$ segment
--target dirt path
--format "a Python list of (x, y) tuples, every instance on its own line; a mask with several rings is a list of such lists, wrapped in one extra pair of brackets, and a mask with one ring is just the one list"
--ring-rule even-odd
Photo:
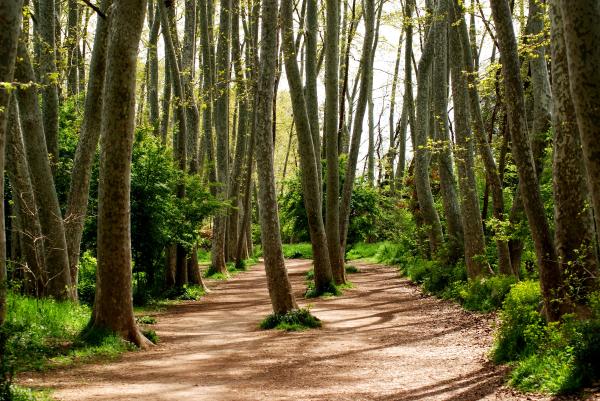
[(301, 295), (304, 288), (304, 274), (311, 262), (292, 260), (288, 265), (298, 301), (303, 306), (312, 305), (312, 312), (325, 322), (323, 329), (297, 333), (258, 330), (257, 325), (270, 311), (264, 269), (258, 265), (228, 281), (212, 283), (213, 292), (200, 302), (176, 306), (161, 315), (155, 328), (162, 341), (154, 350), (127, 354), (120, 361), (103, 365), (86, 365), (64, 371), (55, 371), (25, 379), (23, 384), (54, 388), (53, 396), (61, 400), (405, 400), (537, 400), (542, 398), (521, 396), (502, 387), (504, 372), (485, 362), (491, 339), (491, 319), (467, 313), (451, 303), (424, 296), (391, 268), (372, 265), (360, 265), (361, 272), (350, 276), (356, 287), (341, 297), (321, 300), (304, 300)]

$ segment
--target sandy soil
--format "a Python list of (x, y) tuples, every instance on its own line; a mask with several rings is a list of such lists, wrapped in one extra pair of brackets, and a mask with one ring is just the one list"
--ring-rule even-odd
[[(493, 367), (486, 358), (492, 339), (493, 317), (467, 313), (452, 303), (425, 296), (393, 269), (374, 265), (360, 265), (361, 272), (349, 277), (356, 286), (339, 298), (304, 300), (301, 295), (304, 290), (304, 272), (310, 268), (310, 261), (291, 260), (288, 266), (299, 303), (303, 306), (310, 305), (314, 314), (325, 322), (322, 329), (296, 333), (258, 330), (258, 322), (271, 311), (263, 266), (258, 265), (228, 281), (211, 283), (212, 292), (201, 301), (176, 306), (158, 316), (158, 324), (153, 327), (162, 339), (160, 345), (148, 351), (128, 353), (119, 361), (107, 364), (87, 365), (20, 378), (22, 385), (54, 388), (53, 396), (61, 400), (433, 400), (559, 400), (555, 398), (521, 395), (503, 387), (505, 369)], [(600, 400), (596, 394), (589, 399)]]

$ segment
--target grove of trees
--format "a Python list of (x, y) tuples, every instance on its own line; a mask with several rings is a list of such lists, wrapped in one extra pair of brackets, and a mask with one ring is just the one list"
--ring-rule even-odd
[[(559, 322), (566, 315), (587, 319), (591, 314), (590, 296), (598, 291), (600, 213), (600, 2), (596, 0), (106, 0), (4, 0), (0, 2), (0, 165), (5, 173), (0, 176), (0, 327), (5, 321), (10, 293), (93, 304), (88, 332), (108, 330), (143, 348), (151, 344), (136, 325), (133, 304), (180, 294), (191, 285), (206, 290), (202, 277), (212, 274), (227, 276), (231, 264), (241, 270), (258, 247), (263, 258), (273, 313), (280, 316), (298, 309), (284, 260), (282, 242), (310, 241), (314, 266), (314, 296), (334, 292), (347, 282), (345, 254), (356, 242), (404, 242), (403, 252), (452, 270), (458, 266), (470, 283), (498, 277), (539, 280), (543, 305), (539, 310), (547, 322)], [(87, 256), (97, 258), (96, 270), (84, 275), (80, 261)], [(210, 264), (204, 272), (198, 259), (210, 251)]]

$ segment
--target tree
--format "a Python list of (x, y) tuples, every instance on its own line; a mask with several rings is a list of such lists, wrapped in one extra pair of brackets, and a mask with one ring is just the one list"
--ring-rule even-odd
[(71, 280), (64, 225), (47, 151), (41, 112), (38, 102), (38, 92), (35, 83), (34, 71), (25, 44), (22, 39), (19, 43), (15, 73), (15, 79), (22, 83), (16, 92), (18, 101), (25, 148), (37, 204), (39, 205), (40, 223), (45, 238), (46, 264), (48, 272), (47, 295), (60, 299), (74, 298), (75, 294)]
[(273, 165), (272, 109), (274, 92), (277, 51), (277, 0), (262, 0), (262, 14), (260, 56), (260, 69), (258, 79), (258, 93), (257, 116), (258, 122), (255, 141), (259, 192), (259, 201), (261, 228), (261, 235), (268, 287), (274, 314), (284, 314), (297, 308), (292, 292), (291, 286), (287, 273), (281, 245), (277, 199)]
[(556, 0), (560, 7), (564, 30), (568, 61), (570, 87), (582, 144), (585, 163), (597, 230), (600, 229), (600, 168), (600, 128), (598, 124), (600, 112), (600, 49), (597, 45), (600, 39), (600, 9), (597, 2), (593, 0), (578, 0), (574, 1)]
[(135, 95), (137, 54), (145, 13), (145, 0), (123, 0), (115, 3), (111, 15), (113, 19), (108, 37), (106, 75), (102, 113), (104, 118), (102, 124), (98, 211), (98, 259), (96, 293), (90, 329), (109, 330), (142, 347), (148, 346), (149, 342), (137, 328), (133, 312), (132, 297), (130, 214), (130, 181), (135, 112)]
[(284, 0), (281, 5), (282, 43), (284, 54), (284, 63), (291, 96), (294, 118), (298, 140), (298, 152), (300, 156), (300, 160), (304, 193), (315, 267), (315, 289), (320, 293), (328, 290), (333, 280), (323, 218), (317, 164), (320, 158), (315, 152), (306, 103), (296, 57), (296, 50), (294, 41), (293, 20), (293, 6), (291, 0)]
[(568, 63), (564, 29), (560, 9), (555, 3), (550, 5), (553, 94), (554, 143), (553, 164), (554, 212), (555, 220), (555, 241), (561, 270), (569, 288), (575, 289), (569, 295), (573, 303), (585, 303), (585, 298), (594, 288), (598, 270), (598, 262), (594, 240), (594, 223), (591, 208), (587, 205), (589, 197), (581, 140), (577, 124), (576, 114), (570, 90)]
[[(104, 18), (98, 17), (94, 42), (94, 46), (90, 62), (88, 83), (84, 106), (84, 112), (81, 132), (74, 160), (65, 216), (65, 228), (71, 278), (74, 285), (78, 283), (78, 267), (81, 242), (88, 205), (91, 174), (92, 167), (96, 152), (100, 134), (102, 113), (97, 112), (102, 109), (103, 99), (103, 90), (106, 62), (106, 40), (108, 33), (108, 21)], [(100, 7), (104, 10), (108, 10), (113, 0), (103, 0)]]
[[(22, 0), (9, 1), (0, 3), (0, 23), (3, 28), (0, 32), (0, 72), (0, 82), (12, 82), (14, 73), (17, 50), (17, 43), (20, 35), (22, 14)], [(6, 286), (7, 282), (6, 263), (6, 240), (4, 208), (4, 201), (0, 206), (0, 326), (3, 325), (6, 315)], [(0, 87), (0, 172), (2, 172), (0, 179), (0, 194), (4, 199), (4, 151), (6, 140), (6, 132), (10, 99), (10, 95), (9, 88), (4, 87)]]
[(338, 151), (338, 129), (337, 124), (339, 103), (338, 99), (339, 63), (339, 0), (326, 0), (326, 19), (327, 23), (325, 35), (325, 87), (326, 91), (325, 108), (325, 127), (324, 134), (326, 138), (327, 178), (326, 209), (326, 222), (327, 242), (332, 273), (336, 284), (345, 284), (345, 271), (342, 252), (340, 245), (339, 218), (339, 174)]
[(509, 4), (506, 0), (491, 0), (492, 11), (501, 58), (505, 92), (506, 99), (510, 99), (506, 104), (512, 142), (512, 154), (518, 169), (519, 183), (519, 188), (535, 247), (537, 259), (540, 271), (540, 282), (544, 302), (545, 314), (549, 321), (557, 320), (560, 316), (560, 302), (555, 301), (563, 298), (560, 292), (561, 277), (553, 241), (545, 214), (528, 135), (522, 82), (521, 81), (519, 60), (516, 41)]
[[(219, 31), (216, 56), (216, 70), (214, 119), (216, 138), (216, 161), (217, 195), (219, 199), (224, 200), (228, 199), (229, 167), (229, 88), (230, 66), (229, 56), (231, 21), (231, 0), (221, 0)], [(227, 216), (222, 213), (215, 216), (213, 228), (212, 261), (211, 271), (227, 274), (227, 268), (225, 264), (225, 248)]]

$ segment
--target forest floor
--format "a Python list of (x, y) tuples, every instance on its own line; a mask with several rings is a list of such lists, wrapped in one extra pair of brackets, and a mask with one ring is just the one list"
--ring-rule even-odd
[(171, 307), (157, 315), (158, 323), (152, 327), (160, 337), (159, 345), (147, 351), (126, 353), (120, 360), (104, 364), (81, 365), (68, 369), (21, 375), (18, 381), (23, 386), (52, 389), (52, 397), (61, 400), (359, 400), (571, 400), (578, 399), (522, 395), (504, 386), (507, 369), (490, 364), (487, 357), (492, 341), (494, 316), (466, 312), (457, 305), (425, 295), (393, 268), (369, 264), (356, 264), (361, 272), (348, 276), (356, 287), (335, 298), (305, 300), (302, 296), (305, 287), (305, 273), (311, 266), (311, 261), (289, 260), (287, 265), (300, 306), (310, 306), (313, 313), (323, 321), (323, 328), (301, 332), (263, 331), (258, 328), (259, 322), (271, 312), (263, 265), (259, 264), (229, 280), (208, 282), (212, 292), (198, 302), (188, 302)]

